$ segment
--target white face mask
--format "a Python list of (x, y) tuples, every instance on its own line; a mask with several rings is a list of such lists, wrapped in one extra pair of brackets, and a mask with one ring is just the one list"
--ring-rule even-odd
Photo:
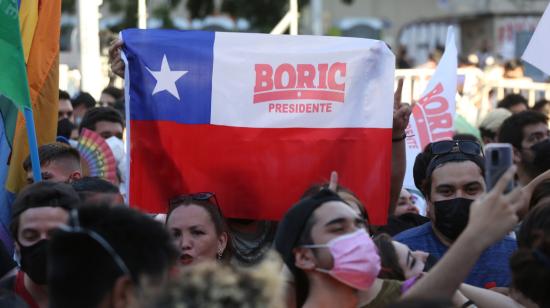
[(116, 137), (116, 136), (112, 136), (105, 140), (110, 148), (117, 162), (117, 163), (121, 161), (125, 155), (124, 145), (123, 141)]
[(126, 182), (126, 172), (128, 167), (126, 161), (126, 154), (124, 142), (115, 136), (112, 136), (105, 140), (112, 151), (114, 156), (117, 163), (117, 168), (119, 172), (122, 179), (121, 183), (122, 182)]

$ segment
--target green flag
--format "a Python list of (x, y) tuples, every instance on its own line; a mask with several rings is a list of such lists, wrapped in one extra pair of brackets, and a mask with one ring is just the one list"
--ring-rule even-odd
[(2, 117), (3, 127), (0, 128), (4, 130), (9, 144), (12, 145), (18, 111), (26, 107), (31, 108), (26, 68), (19, 26), (19, 13), (17, 0), (0, 0), (0, 113)]

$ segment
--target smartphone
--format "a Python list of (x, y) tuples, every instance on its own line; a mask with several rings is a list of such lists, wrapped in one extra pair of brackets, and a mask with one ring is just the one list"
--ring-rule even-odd
[[(502, 175), (512, 166), (513, 160), (513, 153), (511, 144), (499, 143), (489, 143), (485, 148), (485, 178), (487, 187), (487, 191), (491, 190), (496, 184)], [(514, 186), (514, 182), (512, 179), (507, 185), (504, 192), (506, 193), (512, 190)]]

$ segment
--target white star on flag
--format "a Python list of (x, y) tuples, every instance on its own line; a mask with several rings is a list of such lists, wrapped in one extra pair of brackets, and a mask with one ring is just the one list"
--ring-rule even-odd
[(156, 84), (152, 94), (153, 95), (162, 91), (167, 91), (176, 98), (180, 101), (179, 93), (175, 83), (179, 79), (189, 71), (179, 71), (171, 70), (165, 54), (163, 57), (160, 71), (154, 71), (147, 67), (146, 68), (153, 76), (156, 80)]

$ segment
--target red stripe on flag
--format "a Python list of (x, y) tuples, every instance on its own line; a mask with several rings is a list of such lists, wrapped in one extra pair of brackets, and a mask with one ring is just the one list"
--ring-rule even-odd
[(332, 170), (338, 171), (340, 183), (355, 192), (366, 205), (372, 223), (385, 224), (389, 197), (391, 151), (391, 129), (361, 128), (327, 129), (293, 128), (276, 129), (242, 128), (207, 125), (183, 125), (170, 122), (131, 121), (131, 171), (130, 204), (147, 212), (155, 213), (164, 212), (169, 199), (179, 194), (206, 191), (215, 192), (225, 217), (279, 220), (289, 207), (294, 204), (311, 184), (327, 181)]
[(272, 101), (287, 100), (297, 100), (301, 99), (308, 100), (321, 100), (335, 102), (344, 102), (344, 92), (340, 92), (324, 90), (285, 90), (281, 91), (273, 91), (269, 92), (257, 93), (254, 96), (253, 103), (259, 103)]

